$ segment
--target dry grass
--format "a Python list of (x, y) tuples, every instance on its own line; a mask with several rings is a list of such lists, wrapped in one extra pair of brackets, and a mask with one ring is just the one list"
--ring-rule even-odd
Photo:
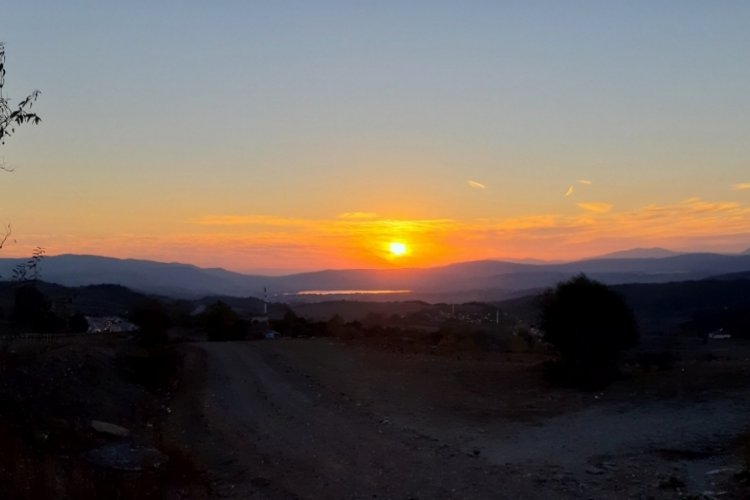
[[(131, 363), (134, 350), (127, 339), (91, 338), (62, 345), (22, 345), (0, 351), (0, 397), (4, 402), (0, 410), (0, 479), (2, 498), (57, 499), (109, 498), (115, 499), (208, 498), (205, 479), (191, 459), (162, 437), (158, 430), (165, 415), (161, 407), (169, 386), (166, 370), (158, 369), (158, 385), (142, 378), (151, 374), (154, 362), (164, 361), (177, 362), (166, 350), (160, 350), (152, 361), (147, 353), (139, 351), (138, 363)], [(137, 471), (124, 471), (92, 464), (85, 456), (89, 450), (115, 441), (92, 431), (88, 423), (93, 419), (100, 419), (126, 426), (131, 430), (131, 438), (123, 442), (133, 445), (157, 448), (168, 459), (161, 465)], [(170, 369), (169, 376), (179, 375)]]

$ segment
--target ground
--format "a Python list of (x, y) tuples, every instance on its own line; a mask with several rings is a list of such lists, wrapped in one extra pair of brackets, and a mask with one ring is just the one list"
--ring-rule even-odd
[(209, 472), (213, 497), (224, 498), (743, 498), (743, 485), (735, 476), (743, 467), (735, 439), (750, 427), (750, 364), (742, 353), (750, 353), (745, 344), (713, 355), (700, 347), (669, 371), (648, 373), (632, 369), (627, 377), (603, 393), (584, 393), (547, 385), (535, 358), (517, 354), (483, 358), (396, 354), (323, 340), (300, 339), (263, 342), (193, 344), (189, 349), (192, 374), (175, 401), (172, 429), (179, 429), (185, 452), (200, 458)]
[[(736, 340), (680, 346), (680, 358), (671, 370), (646, 372), (635, 366), (626, 367), (624, 377), (603, 392), (584, 392), (554, 386), (544, 379), (541, 354), (445, 355), (407, 354), (326, 339), (291, 339), (249, 342), (170, 343), (167, 358), (136, 346), (133, 339), (88, 337), (45, 346), (5, 345), (0, 353), (0, 433), (2, 498), (176, 498), (340, 499), (653, 498), (750, 498), (741, 472), (750, 457), (743, 458), (739, 437), (750, 435), (750, 345)], [(102, 459), (102, 449), (128, 459), (134, 449), (156, 454), (157, 459), (135, 464)], [(130, 434), (126, 439), (91, 430), (92, 418), (128, 427)], [(174, 364), (175, 372), (159, 373), (147, 360)]]
[(169, 440), (163, 430), (177, 372), (168, 368), (181, 365), (171, 349), (144, 348), (134, 338), (111, 336), (60, 336), (38, 340), (11, 341), (0, 335), (0, 499), (51, 499), (124, 498), (152, 499), (207, 498), (208, 491), (200, 469)]

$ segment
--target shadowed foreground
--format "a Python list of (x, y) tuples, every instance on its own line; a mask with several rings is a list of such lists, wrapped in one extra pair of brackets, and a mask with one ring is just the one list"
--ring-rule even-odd
[[(586, 495), (597, 498), (678, 497), (687, 493), (711, 493), (729, 485), (740, 464), (732, 440), (747, 427), (750, 398), (747, 368), (740, 364), (694, 366), (654, 376), (653, 380), (627, 380), (605, 393), (579, 393), (545, 386), (528, 361), (448, 359), (434, 356), (406, 356), (349, 347), (316, 340), (293, 340), (276, 342), (195, 344), (189, 348), (187, 377), (176, 400), (171, 424), (187, 451), (204, 461), (212, 481), (212, 495), (221, 498), (576, 498)], [(694, 383), (691, 378), (707, 368), (710, 372)]]

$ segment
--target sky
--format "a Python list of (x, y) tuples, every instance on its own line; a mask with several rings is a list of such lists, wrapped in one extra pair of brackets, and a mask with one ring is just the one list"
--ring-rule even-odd
[[(0, 40), (6, 45), (6, 94), (16, 102), (36, 88), (42, 93), (34, 108), (43, 123), (21, 128), (0, 147), (0, 160), (15, 171), (0, 174), (0, 222), (11, 224), (13, 233), (0, 256), (27, 256), (39, 245), (49, 254), (78, 253), (149, 259), (265, 273), (326, 268), (421, 267), (488, 258), (570, 260), (633, 247), (664, 247), (680, 251), (739, 252), (750, 246), (750, 3), (745, 1), (371, 1), (67, 1), (4, 0), (0, 15)], [(393, 242), (403, 243), (406, 252), (390, 252)]]

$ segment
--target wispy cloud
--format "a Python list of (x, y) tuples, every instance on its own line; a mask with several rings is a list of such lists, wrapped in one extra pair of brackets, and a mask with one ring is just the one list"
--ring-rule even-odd
[(297, 218), (289, 218), (277, 216), (249, 214), (251, 215), (206, 215), (190, 220), (192, 224), (212, 226), (251, 226), (255, 225), (268, 226), (282, 226), (305, 225), (309, 222), (307, 219)]
[(715, 202), (705, 201), (699, 198), (695, 197), (684, 200), (680, 204), (681, 206), (687, 208), (692, 214), (717, 213), (725, 213), (740, 208), (741, 204), (734, 202)]
[(750, 190), (750, 183), (738, 183), (733, 185), (732, 186), (732, 190), (739, 191), (741, 191)]
[(377, 217), (377, 214), (373, 212), (346, 212), (338, 214), (337, 218), (342, 219), (356, 220), (367, 219), (372, 219)]
[(468, 186), (474, 189), (486, 189), (486, 185), (477, 181), (473, 180), (468, 180), (467, 185), (468, 183)]
[[(575, 182), (580, 185), (587, 185), (587, 186), (592, 184), (591, 180), (584, 179), (580, 179)], [(565, 194), (565, 198), (571, 196), (574, 192), (574, 185), (570, 185), (567, 190)]]
[(614, 205), (604, 202), (589, 202), (587, 203), (578, 203), (577, 206), (585, 210), (596, 213), (607, 213), (611, 211)]

